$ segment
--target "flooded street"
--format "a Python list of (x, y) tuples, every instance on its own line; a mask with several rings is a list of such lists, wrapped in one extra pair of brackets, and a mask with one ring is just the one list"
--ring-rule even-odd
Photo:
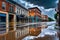
[(41, 30), (43, 31), (37, 36), (28, 36), (22, 39), (23, 40), (59, 40), (56, 29), (54, 28), (56, 27), (55, 24), (57, 22), (53, 21), (55, 22), (46, 22), (48, 26), (47, 28)]

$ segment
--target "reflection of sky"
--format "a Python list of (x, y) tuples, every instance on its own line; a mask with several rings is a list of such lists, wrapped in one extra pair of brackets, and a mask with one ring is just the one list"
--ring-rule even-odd
[[(58, 0), (47, 0), (49, 1), (45, 0), (39, 0), (41, 1), (35, 0), (18, 0), (20, 1), (16, 1), (27, 8), (33, 7), (37, 7), (41, 10), (43, 14), (47, 15), (52, 18), (54, 19), (54, 14), (56, 13), (55, 9), (57, 6)], [(46, 8), (48, 9), (45, 9)]]

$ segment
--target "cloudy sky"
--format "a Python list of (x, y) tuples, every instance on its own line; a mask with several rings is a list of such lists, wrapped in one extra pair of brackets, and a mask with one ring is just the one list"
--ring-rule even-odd
[(59, 1), (60, 0), (14, 0), (23, 6), (28, 9), (29, 8), (34, 7), (38, 7), (42, 12), (42, 14), (47, 15), (52, 18), (54, 19), (54, 14), (56, 13), (55, 8), (56, 8)]

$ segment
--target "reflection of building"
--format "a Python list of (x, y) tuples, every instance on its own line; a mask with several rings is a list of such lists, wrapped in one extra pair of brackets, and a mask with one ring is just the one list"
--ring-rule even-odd
[[(5, 40), (12, 40), (12, 39), (15, 40), (14, 38), (15, 38), (14, 35), (15, 33), (14, 32), (15, 32), (15, 27), (17, 27), (15, 26), (16, 24), (15, 23), (16, 21), (15, 21), (16, 16), (14, 12), (15, 11), (15, 5), (14, 5), (6, 1), (6, 0), (0, 0), (0, 23), (1, 24), (0, 27), (1, 27), (1, 29), (0, 32), (4, 32), (2, 33), (2, 36), (0, 35), (2, 38), (0, 38), (0, 40), (6, 39)], [(5, 33), (5, 34), (3, 34), (3, 33)], [(6, 33), (5, 30), (6, 30)], [(5, 34), (6, 34), (6, 35)], [(5, 36), (4, 35), (5, 35)], [(12, 38), (13, 37), (13, 38)]]
[[(40, 20), (41, 16), (41, 11), (36, 7), (31, 8), (27, 9), (29, 10), (29, 15), (28, 13), (30, 20), (30, 21), (35, 22), (42, 21)], [(32, 19), (32, 20), (31, 21), (31, 19)]]

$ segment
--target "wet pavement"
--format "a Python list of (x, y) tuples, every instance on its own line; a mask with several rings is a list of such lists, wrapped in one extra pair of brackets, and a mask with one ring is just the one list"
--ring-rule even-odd
[[(50, 26), (46, 27), (48, 28), (43, 29), (41, 33), (37, 36), (28, 36), (22, 39), (23, 40), (59, 40), (58, 33), (57, 35), (57, 30), (55, 28), (55, 23), (57, 22), (49, 22), (51, 23), (47, 22), (48, 25), (50, 25)], [(54, 24), (52, 25), (51, 25), (50, 24)]]

